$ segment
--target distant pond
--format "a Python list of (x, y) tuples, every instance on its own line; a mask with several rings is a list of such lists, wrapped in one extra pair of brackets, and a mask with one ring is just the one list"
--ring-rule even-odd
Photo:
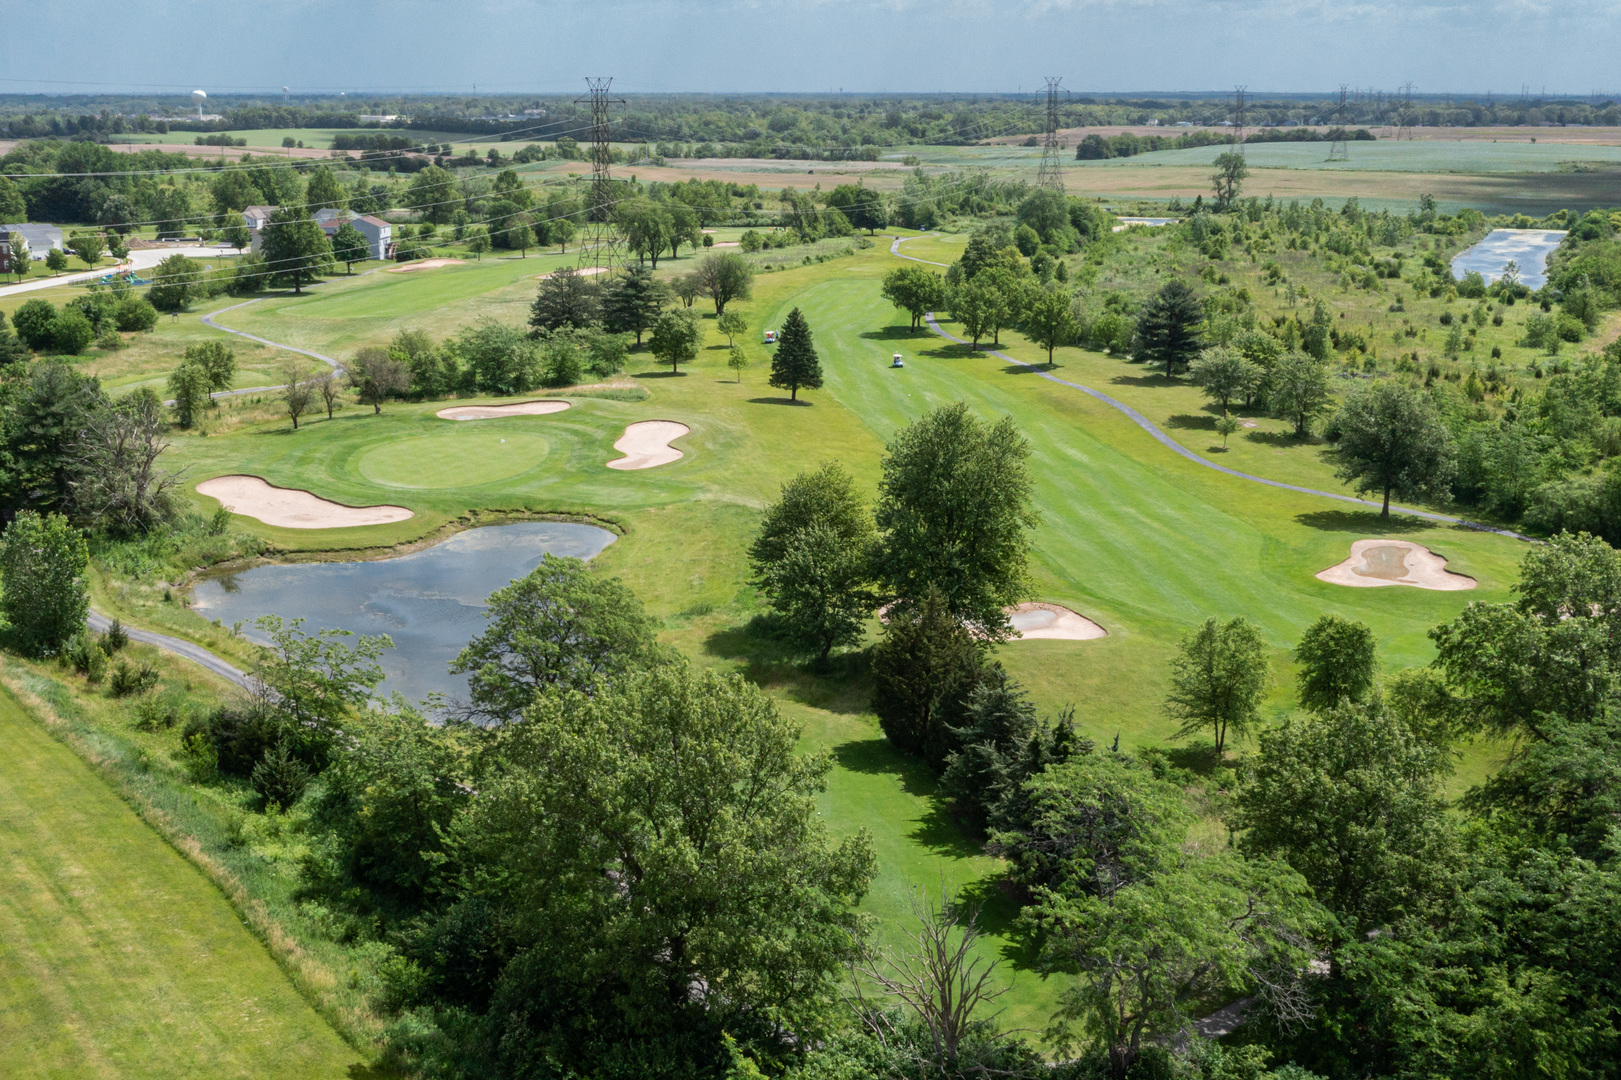
[(1495, 229), (1480, 241), (1454, 258), (1451, 263), (1453, 278), (1461, 280), (1468, 271), (1478, 271), (1489, 285), (1501, 277), (1508, 261), (1513, 260), (1517, 263), (1521, 283), (1534, 290), (1539, 289), (1546, 283), (1546, 265), (1548, 257), (1555, 251), (1567, 235), (1566, 231), (1527, 229)]
[(591, 559), (616, 539), (613, 533), (593, 526), (552, 522), (521, 522), (470, 529), (423, 550), (388, 560), (264, 565), (231, 575), (204, 579), (195, 587), (193, 610), (209, 620), (217, 618), (228, 627), (240, 621), (248, 639), (268, 644), (268, 638), (252, 627), (254, 619), (267, 614), (306, 619), (304, 630), (342, 629), (366, 635), (390, 634), (395, 646), (381, 657), (386, 679), (376, 692), (384, 698), (396, 690), (414, 702), (435, 691), (451, 697), (466, 697), (466, 676), (449, 674), (448, 665), (469, 640), (486, 629), (485, 602), (490, 594), (533, 570), (546, 554)]

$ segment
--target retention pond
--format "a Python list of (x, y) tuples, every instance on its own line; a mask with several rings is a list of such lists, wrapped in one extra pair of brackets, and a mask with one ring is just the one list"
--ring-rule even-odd
[(485, 603), (487, 596), (537, 567), (545, 554), (591, 559), (616, 538), (611, 532), (593, 526), (551, 522), (524, 522), (471, 529), (426, 549), (388, 560), (264, 565), (226, 576), (205, 579), (196, 586), (193, 609), (208, 619), (218, 618), (226, 627), (241, 622), (243, 635), (264, 644), (269, 640), (251, 624), (267, 613), (305, 621), (304, 632), (338, 628), (366, 635), (389, 634), (396, 646), (381, 658), (386, 680), (377, 690), (382, 697), (396, 691), (415, 701), (437, 692), (453, 698), (466, 696), (465, 676), (449, 674), (448, 665), (467, 642), (486, 628)]
[(1477, 243), (1454, 258), (1451, 264), (1453, 276), (1460, 281), (1468, 271), (1478, 271), (1489, 285), (1502, 277), (1509, 262), (1513, 261), (1517, 266), (1520, 282), (1532, 290), (1540, 289), (1546, 283), (1546, 265), (1548, 257), (1556, 250), (1567, 235), (1565, 231), (1529, 229), (1495, 229)]

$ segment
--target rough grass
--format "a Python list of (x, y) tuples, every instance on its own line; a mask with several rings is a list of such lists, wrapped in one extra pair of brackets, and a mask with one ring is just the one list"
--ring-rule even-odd
[(7, 884), (0, 892), (0, 1075), (19, 1080), (36, 1077), (117, 1078), (334, 1078), (358, 1075), (364, 1064), (302, 996), (219, 889), (138, 817), (93, 770), (26, 713), (9, 691), (0, 692), (0, 837), (0, 876)]

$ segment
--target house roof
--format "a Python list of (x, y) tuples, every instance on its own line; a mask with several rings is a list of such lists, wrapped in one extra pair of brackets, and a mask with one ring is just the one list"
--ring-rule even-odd
[(0, 224), (0, 231), (21, 233), (27, 241), (31, 250), (42, 251), (49, 247), (62, 247), (63, 233), (60, 228), (48, 224), (38, 223), (20, 223), (18, 224)]
[(358, 220), (363, 221), (375, 227), (391, 227), (390, 223), (372, 215), (361, 215)]

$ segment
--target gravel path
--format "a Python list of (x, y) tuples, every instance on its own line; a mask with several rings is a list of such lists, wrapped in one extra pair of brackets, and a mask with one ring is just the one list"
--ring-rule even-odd
[[(1060, 378), (1034, 364), (1028, 363), (996, 350), (983, 350), (986, 354), (1025, 368), (1051, 382), (1078, 390), (1123, 413), (1162, 445), (1189, 460), (1224, 474), (1267, 486), (1379, 509), (1379, 502), (1287, 483), (1245, 473), (1214, 462), (1196, 453), (1174, 439), (1132, 407), (1096, 389)], [(1460, 525), (1472, 529), (1528, 541), (1532, 539), (1514, 531), (1487, 526), (1454, 516), (1392, 505), (1393, 511), (1440, 523)], [(934, 311), (924, 316), (931, 331), (946, 339), (963, 344), (968, 342), (947, 332), (939, 326)], [(899, 250), (904, 238), (896, 238), (890, 252), (903, 259), (939, 266), (943, 264), (906, 255)]]
[[(246, 689), (250, 688), (250, 677), (202, 647), (182, 639), (154, 632), (126, 626), (125, 631), (132, 640), (152, 645), (190, 660), (210, 671)], [(91, 611), (86, 622), (90, 629), (99, 633), (105, 633), (112, 621), (99, 612)]]

